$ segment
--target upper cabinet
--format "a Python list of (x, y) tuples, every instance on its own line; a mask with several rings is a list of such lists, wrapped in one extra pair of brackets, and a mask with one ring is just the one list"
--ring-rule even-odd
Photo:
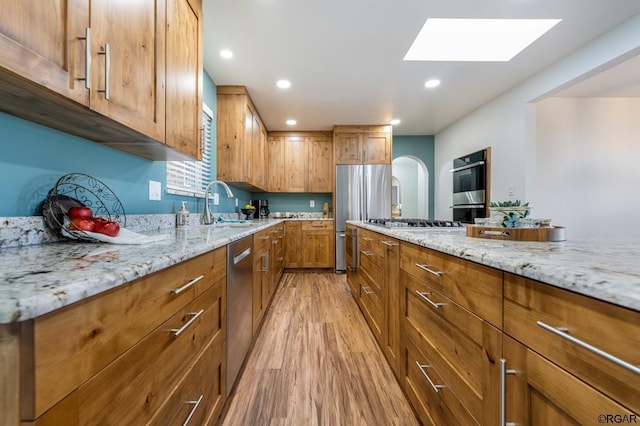
[[(203, 99), (203, 53), (201, 0), (167, 0), (166, 67), (166, 144), (197, 159), (202, 159), (203, 139), (202, 109)], [(184, 48), (189, 46), (194, 48)]]
[(273, 132), (269, 133), (268, 156), (269, 192), (331, 192), (333, 179), (333, 145), (331, 132)]
[(334, 129), (334, 140), (335, 164), (391, 164), (392, 160), (392, 129), (390, 125), (381, 125), (379, 126), (336, 126)]
[(251, 99), (245, 87), (241, 86), (217, 86), (217, 174), (219, 179), (249, 191), (264, 191), (267, 185), (266, 168), (266, 130)]
[(140, 0), (133, 3), (101, 0), (52, 0), (48, 2), (0, 0), (3, 12), (0, 18), (0, 110), (143, 157), (156, 160), (200, 158), (202, 85), (201, 0)]

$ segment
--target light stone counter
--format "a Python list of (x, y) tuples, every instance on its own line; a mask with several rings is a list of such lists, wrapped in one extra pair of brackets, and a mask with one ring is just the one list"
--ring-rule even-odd
[(465, 228), (447, 230), (427, 229), (423, 231), (404, 231), (400, 228), (387, 228), (356, 221), (348, 221), (358, 226), (425, 247), (546, 283), (558, 287), (635, 310), (640, 312), (640, 241), (608, 241), (601, 239), (571, 239), (569, 235), (567, 241), (550, 243), (538, 242), (513, 242), (467, 237)]
[(171, 228), (145, 233), (149, 235), (167, 234), (168, 238), (159, 242), (142, 245), (118, 245), (103, 243), (80, 243), (72, 241), (4, 248), (0, 249), (0, 324), (30, 319), (115, 287), (238, 240), (282, 221), (277, 219), (255, 221), (248, 227), (229, 227), (193, 226), (179, 229)]

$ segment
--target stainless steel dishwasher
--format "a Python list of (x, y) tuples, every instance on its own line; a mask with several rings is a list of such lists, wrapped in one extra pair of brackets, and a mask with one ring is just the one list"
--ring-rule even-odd
[(253, 262), (252, 247), (253, 237), (250, 236), (229, 244), (227, 250), (227, 368), (226, 383), (228, 396), (232, 388), (250, 346), (252, 338), (252, 270)]

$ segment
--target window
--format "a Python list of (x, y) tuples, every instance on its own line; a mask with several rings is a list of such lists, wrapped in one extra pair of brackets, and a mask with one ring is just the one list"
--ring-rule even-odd
[(166, 170), (167, 188), (168, 193), (198, 197), (203, 197), (207, 186), (212, 179), (212, 148), (213, 112), (205, 105), (203, 105), (203, 114), (204, 138), (203, 156), (201, 161), (168, 161)]

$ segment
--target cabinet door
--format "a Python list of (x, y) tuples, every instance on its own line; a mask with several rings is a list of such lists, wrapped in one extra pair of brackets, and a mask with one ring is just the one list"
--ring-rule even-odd
[(504, 334), (503, 339), (503, 355), (506, 362), (506, 370), (510, 373), (506, 377), (506, 421), (524, 425), (566, 425), (606, 423), (601, 416), (614, 415), (631, 417), (633, 413), (561, 368)]
[(106, 0), (92, 0), (91, 4), (92, 84), (90, 99), (90, 105), (92, 109), (150, 137), (159, 140), (164, 140), (165, 128), (165, 1), (159, 0), (140, 0), (133, 2), (125, 2)]
[(253, 184), (259, 188), (265, 188), (266, 184), (265, 170), (266, 154), (266, 142), (263, 138), (263, 128), (257, 114), (253, 114), (253, 120), (251, 141), (252, 145), (252, 162), (253, 168), (252, 172)]
[(202, 159), (202, 57), (203, 53), (202, 42), (202, 21), (200, 0), (167, 0), (166, 62), (166, 144), (197, 159)]
[(252, 311), (253, 319), (252, 323), (253, 327), (253, 336), (257, 333), (259, 326), (264, 314), (263, 295), (263, 285), (265, 278), (265, 271), (267, 267), (265, 263), (267, 255), (265, 254), (268, 252), (261, 250), (256, 250), (253, 255), (253, 270), (252, 293)]
[(244, 171), (244, 177), (243, 182), (254, 183), (253, 174), (254, 167), (253, 162), (254, 143), (253, 138), (254, 134), (253, 130), (254, 122), (254, 111), (248, 103), (245, 103), (244, 110), (244, 136), (242, 140), (242, 155)]
[(362, 164), (362, 136), (357, 133), (334, 133), (335, 164)]
[[(245, 171), (246, 165), (243, 159), (243, 152), (245, 129), (245, 112), (246, 96), (243, 94), (236, 94), (218, 93), (217, 98), (217, 171), (218, 179), (228, 182), (242, 182), (246, 180)], [(217, 90), (220, 91), (220, 85)]]
[(384, 314), (382, 339), (383, 341), (383, 350), (396, 375), (400, 377), (400, 358), (401, 354), (400, 341), (400, 282), (399, 243), (397, 240), (381, 235), (377, 243), (384, 248), (383, 252), (384, 256), (384, 267), (383, 272), (385, 283), (383, 291), (383, 299), (382, 303)]
[(306, 192), (306, 186), (308, 170), (307, 167), (307, 144), (305, 138), (301, 136), (285, 136), (285, 150), (284, 154), (285, 158), (285, 192)]
[[(89, 0), (49, 0), (45, 1), (33, 0), (0, 0), (0, 66), (29, 81), (36, 83), (77, 102), (87, 105), (89, 93), (84, 80), (87, 74), (86, 42), (83, 38), (89, 25)], [(15, 102), (22, 102), (28, 99), (17, 98)]]
[(284, 254), (285, 262), (285, 268), (301, 268), (301, 222), (297, 221), (287, 221), (285, 224), (285, 256)]
[(331, 137), (309, 137), (309, 158), (308, 162), (309, 166), (308, 175), (308, 192), (332, 192), (333, 182), (333, 145)]
[(284, 192), (284, 137), (269, 137), (267, 147), (267, 151), (268, 159), (267, 163), (268, 175), (268, 192)]
[(364, 133), (362, 137), (363, 164), (391, 164), (391, 137), (390, 133), (385, 133), (381, 132), (379, 133)]

